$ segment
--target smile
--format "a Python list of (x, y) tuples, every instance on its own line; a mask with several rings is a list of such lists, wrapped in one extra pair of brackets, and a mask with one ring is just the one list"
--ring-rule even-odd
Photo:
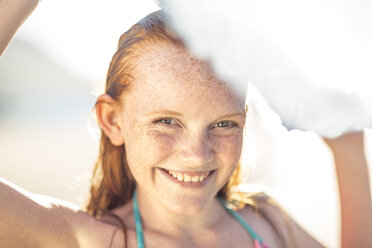
[(179, 181), (195, 183), (196, 182), (201, 182), (205, 180), (208, 176), (210, 173), (211, 172), (197, 173), (186, 173), (169, 170), (165, 170), (166, 172), (175, 178)]
[(213, 171), (201, 172), (184, 172), (169, 170), (161, 168), (159, 168), (160, 170), (166, 174), (174, 180), (180, 182), (180, 183), (195, 184), (200, 184), (206, 180), (212, 173), (213, 175), (214, 169)]

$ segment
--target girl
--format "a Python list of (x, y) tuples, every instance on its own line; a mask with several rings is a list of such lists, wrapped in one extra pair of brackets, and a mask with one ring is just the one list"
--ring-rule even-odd
[[(0, 243), (2, 247), (207, 247), (323, 247), (292, 220), (266, 194), (248, 195), (236, 191), (240, 176), (239, 161), (241, 153), (246, 111), (245, 103), (226, 83), (216, 78), (207, 62), (199, 60), (187, 51), (182, 42), (165, 25), (161, 11), (150, 14), (121, 36), (117, 52), (113, 57), (107, 76), (105, 93), (97, 99), (96, 108), (98, 122), (102, 132), (99, 158), (97, 162), (91, 184), (91, 195), (86, 211), (71, 208), (66, 204), (53, 200), (46, 204), (30, 194), (3, 180), (0, 186)], [(372, 240), (368, 232), (372, 226), (372, 213), (366, 162), (363, 150), (363, 133), (353, 133), (331, 140), (325, 140), (334, 154), (340, 190), (342, 217), (342, 247), (372, 247)], [(18, 27), (37, 4), (37, 0), (0, 0), (0, 29), (4, 30), (0, 40), (0, 49), (4, 49)], [(359, 192), (358, 197), (353, 192)]]

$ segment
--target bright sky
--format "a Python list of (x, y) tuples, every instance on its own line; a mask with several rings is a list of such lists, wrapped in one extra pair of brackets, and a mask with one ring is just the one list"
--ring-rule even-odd
[(50, 56), (57, 60), (61, 65), (74, 72), (82, 77), (94, 82), (103, 80), (112, 56), (116, 48), (117, 42), (121, 34), (143, 17), (159, 8), (154, 0), (137, 0), (133, 1), (125, 0), (66, 0), (62, 1), (58, 0), (44, 0), (39, 5), (35, 11), (20, 29), (17, 35), (18, 37), (29, 41), (40, 48)]

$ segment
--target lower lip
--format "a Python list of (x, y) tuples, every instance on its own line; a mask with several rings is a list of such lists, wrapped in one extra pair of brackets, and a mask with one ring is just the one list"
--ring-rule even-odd
[(189, 182), (179, 181), (168, 173), (163, 169), (159, 168), (156, 169), (158, 169), (167, 177), (173, 182), (184, 187), (193, 188), (200, 188), (204, 186), (210, 179), (214, 174), (215, 170), (211, 171), (208, 176), (204, 181), (200, 182)]

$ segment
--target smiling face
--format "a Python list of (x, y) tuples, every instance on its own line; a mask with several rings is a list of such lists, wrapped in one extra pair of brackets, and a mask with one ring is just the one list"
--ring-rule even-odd
[(226, 84), (216, 78), (210, 68), (206, 63), (194, 58), (184, 49), (165, 42), (159, 42), (154, 45), (143, 45), (139, 55), (135, 60), (133, 71), (134, 80), (127, 91), (121, 96), (118, 114), (119, 125), (126, 149), (126, 156), (129, 167), (136, 181), (139, 194), (150, 196), (177, 213), (195, 213), (201, 210), (206, 203), (212, 199), (228, 180), (236, 167), (240, 157), (245, 119), (245, 113), (244, 102), (240, 99), (228, 88)]

